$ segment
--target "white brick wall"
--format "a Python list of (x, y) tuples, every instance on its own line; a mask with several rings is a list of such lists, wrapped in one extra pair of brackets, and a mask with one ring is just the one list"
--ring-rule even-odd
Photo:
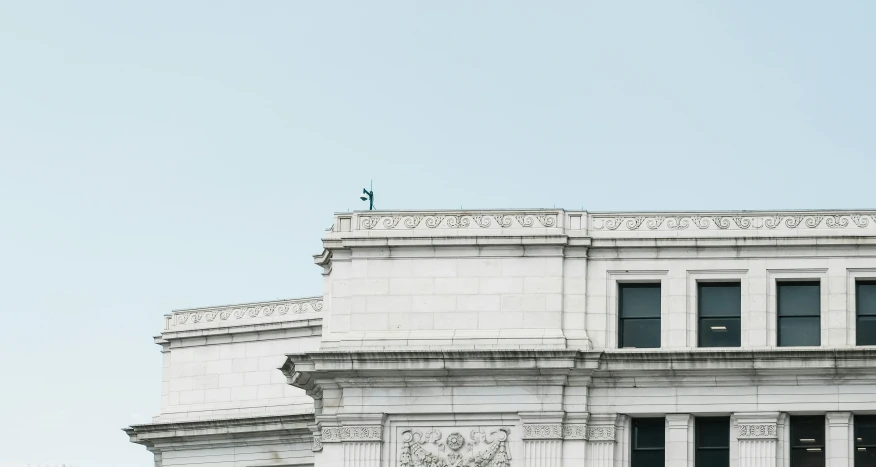
[(285, 362), (286, 354), (317, 350), (319, 345), (319, 336), (292, 337), (187, 347), (173, 347), (166, 354), (167, 364), (165, 371), (167, 378), (161, 414), (157, 417), (157, 421), (175, 421), (307, 412), (312, 410), (312, 399), (301, 390), (288, 385), (284, 375), (277, 369)]

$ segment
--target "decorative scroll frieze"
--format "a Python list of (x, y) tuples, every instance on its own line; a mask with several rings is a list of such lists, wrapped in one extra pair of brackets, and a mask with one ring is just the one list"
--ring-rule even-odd
[(487, 213), (453, 213), (391, 214), (359, 215), (359, 228), (364, 230), (425, 229), (474, 229), (503, 228), (543, 228), (556, 227), (558, 223), (558, 212), (540, 213)]
[(511, 467), (511, 456), (507, 446), (509, 430), (505, 428), (486, 431), (480, 428), (471, 429), (467, 438), (461, 429), (450, 433), (444, 441), (441, 430), (433, 428), (424, 432), (415, 428), (402, 431), (402, 441), (398, 463), (398, 467)]
[(615, 426), (591, 426), (588, 430), (588, 440), (593, 441), (615, 441)]
[(777, 438), (777, 433), (776, 424), (740, 424), (738, 427), (738, 439), (773, 439)]
[(563, 428), (561, 424), (527, 424), (523, 426), (523, 439), (561, 439), (563, 435)]
[(563, 439), (586, 439), (587, 435), (587, 424), (564, 424), (563, 427)]
[(382, 426), (352, 426), (348, 427), (322, 427), (322, 437), (321, 442), (326, 443), (355, 441), (373, 441), (377, 442), (382, 441)]
[(823, 228), (836, 229), (853, 228), (861, 229), (869, 227), (871, 219), (876, 223), (876, 214), (855, 213), (827, 215), (825, 214), (773, 213), (745, 215), (741, 214), (713, 215), (699, 215), (695, 214), (685, 215), (591, 215), (591, 225), (594, 230), (615, 231), (637, 231), (722, 230), (753, 230), (764, 229), (768, 230), (809, 229)]
[(323, 306), (323, 301), (321, 297), (313, 298), (298, 299), (242, 305), (217, 307), (213, 308), (204, 308), (193, 310), (181, 310), (173, 312), (172, 326), (209, 327), (219, 324), (227, 325), (240, 323), (244, 324), (250, 321), (257, 321), (274, 317), (288, 315), (296, 315), (322, 312)]

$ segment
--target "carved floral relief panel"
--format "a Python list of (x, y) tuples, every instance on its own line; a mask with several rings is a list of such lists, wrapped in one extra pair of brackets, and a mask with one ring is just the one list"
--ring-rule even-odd
[(398, 467), (510, 467), (512, 458), (507, 445), (510, 428), (461, 427), (451, 428), (402, 429), (398, 463)]

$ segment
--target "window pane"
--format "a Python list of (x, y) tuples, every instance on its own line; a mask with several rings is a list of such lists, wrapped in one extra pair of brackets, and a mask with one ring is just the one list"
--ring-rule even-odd
[(805, 449), (793, 449), (791, 455), (791, 467), (825, 467), (825, 461), (823, 449), (818, 451), (809, 451)]
[[(855, 437), (856, 441), (855, 446), (876, 446), (876, 415), (865, 416), (855, 415), (854, 419)], [(871, 451), (876, 452), (876, 448)]]
[(863, 452), (858, 448), (855, 449), (855, 467), (871, 467), (876, 466), (876, 448), (871, 447), (869, 448), (861, 448), (865, 450)]
[(856, 341), (857, 345), (876, 345), (876, 316), (860, 316), (857, 321), (856, 332)]
[(872, 281), (857, 281), (856, 300), (856, 307), (858, 315), (876, 315), (876, 282)]
[(621, 319), (621, 340), (619, 344), (622, 347), (649, 348), (660, 348), (660, 319)]
[(791, 438), (790, 443), (792, 447), (797, 448), (797, 447), (804, 448), (823, 447), (825, 439), (825, 418), (822, 416), (791, 416)]
[(820, 317), (779, 317), (778, 342), (779, 346), (820, 346)]
[(631, 467), (664, 467), (665, 457), (664, 450), (638, 451), (633, 450), (631, 458)]
[(741, 315), (741, 287), (739, 283), (699, 283), (699, 316), (703, 317), (712, 316), (722, 316), (724, 317)]
[(637, 317), (635, 318), (647, 317), (660, 318), (660, 283), (649, 283), (647, 284), (619, 284), (619, 299), (620, 317), (625, 318)]
[(651, 448), (664, 449), (665, 439), (665, 420), (662, 418), (651, 418), (649, 419), (634, 419), (632, 424), (634, 436), (633, 445), (634, 449)]
[(730, 421), (729, 417), (724, 417), (720, 418), (696, 418), (695, 422), (696, 438), (696, 448), (729, 448), (730, 432)]
[(729, 467), (729, 447), (728, 449), (706, 450), (697, 450), (696, 465), (698, 467)]
[(778, 282), (777, 286), (778, 316), (820, 316), (820, 286), (818, 282)]
[(741, 343), (741, 335), (740, 318), (702, 318), (700, 322), (698, 333), (700, 347), (740, 347)]

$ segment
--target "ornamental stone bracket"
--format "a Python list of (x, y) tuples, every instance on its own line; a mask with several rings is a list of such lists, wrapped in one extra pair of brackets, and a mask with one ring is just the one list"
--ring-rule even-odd
[(322, 451), (322, 432), (320, 424), (316, 423), (317, 424), (308, 425), (308, 429), (312, 432), (312, 443), (311, 448), (313, 452), (318, 452)]

